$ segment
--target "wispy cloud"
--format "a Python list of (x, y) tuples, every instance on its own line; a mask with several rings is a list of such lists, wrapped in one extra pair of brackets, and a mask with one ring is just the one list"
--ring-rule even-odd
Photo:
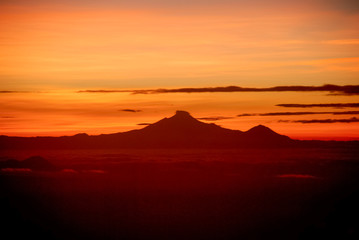
[(280, 120), (277, 122), (284, 122), (301, 123), (305, 124), (316, 123), (352, 123), (359, 122), (359, 119), (355, 117), (347, 119), (320, 119), (302, 120)]
[(316, 115), (323, 114), (342, 115), (348, 115), (359, 114), (359, 111), (352, 111), (334, 112), (316, 112), (312, 111), (314, 112), (279, 112), (261, 113), (246, 113), (237, 115), (237, 117), (257, 116), (287, 116), (304, 115)]
[(334, 108), (357, 108), (359, 107), (359, 103), (329, 103), (325, 104), (277, 104), (276, 106), (291, 108), (310, 108), (317, 107)]
[(129, 92), (133, 92), (133, 90), (116, 90), (106, 89), (108, 90), (104, 89), (97, 89), (93, 90), (80, 90), (76, 92), (79, 93), (120, 93)]
[(130, 92), (134, 94), (153, 94), (176, 93), (203, 93), (232, 92), (291, 92), (312, 92), (316, 91), (323, 92), (329, 92), (333, 94), (344, 95), (354, 95), (359, 94), (359, 85), (342, 85), (344, 86), (336, 85), (328, 85), (316, 86), (299, 86), (295, 85), (291, 86), (278, 86), (261, 88), (245, 87), (236, 86), (214, 87), (190, 88), (176, 88), (172, 89), (166, 88), (153, 89), (131, 90), (106, 90), (102, 89), (98, 90), (83, 90), (77, 92), (79, 93), (115, 93)]
[(122, 111), (125, 112), (137, 113), (142, 111), (143, 110), (129, 109), (122, 109), (118, 111)]
[(139, 123), (136, 125), (143, 126), (151, 125), (151, 123)]
[(22, 93), (41, 93), (37, 91), (38, 92), (32, 91), (20, 91), (6, 90), (0, 90), (0, 94), (7, 94)]
[(216, 121), (228, 119), (233, 119), (233, 117), (217, 116), (213, 117), (206, 117), (196, 118), (200, 120), (211, 121)]
[(9, 91), (4, 90), (0, 91), (0, 93), (17, 93), (20, 91)]

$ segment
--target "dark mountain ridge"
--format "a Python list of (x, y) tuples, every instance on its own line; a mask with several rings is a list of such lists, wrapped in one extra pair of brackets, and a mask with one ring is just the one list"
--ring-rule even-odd
[(204, 123), (194, 118), (187, 111), (177, 111), (175, 115), (169, 118), (164, 118), (157, 122), (138, 130), (132, 130), (127, 132), (90, 136), (86, 134), (77, 134), (73, 136), (51, 137), (16, 137), (0, 136), (0, 149), (84, 149), (95, 148), (99, 149), (114, 148), (235, 148), (256, 147), (260, 148), (291, 147), (306, 145), (310, 143), (317, 145), (323, 141), (303, 141), (293, 140), (286, 136), (278, 134), (269, 128), (262, 125), (256, 126), (245, 132), (223, 128), (215, 124)]

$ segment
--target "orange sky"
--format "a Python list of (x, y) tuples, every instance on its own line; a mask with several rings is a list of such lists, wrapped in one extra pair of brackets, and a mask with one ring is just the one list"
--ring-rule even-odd
[[(335, 139), (359, 139), (359, 123), (354, 121), (350, 123), (301, 123), (292, 121), (319, 119), (348, 119), (359, 116), (355, 114), (339, 115), (260, 116), (234, 117), (238, 114), (301, 111), (355, 111), (359, 108), (334, 109), (330, 108), (312, 108), (308, 109), (282, 108), (274, 105), (286, 103), (358, 103), (359, 95), (330, 95), (326, 92), (267, 92), (142, 94), (120, 93), (76, 93), (80, 90), (95, 89), (110, 90), (229, 86), (256, 87), (291, 86), (295, 85), (320, 86), (324, 84), (351, 85), (358, 84), (359, 70), (359, 4), (355, 1), (320, 0), (295, 2), (278, 0), (266, 1), (261, 0), (247, 1), (222, 0), (166, 1), (162, 0), (104, 1), (41, 1), (4, 0), (0, 4), (0, 91), (23, 91), (8, 93), (0, 93), (0, 134), (22, 136), (74, 134), (81, 131), (91, 134), (118, 132), (140, 127), (138, 123), (151, 122), (173, 114), (176, 109), (188, 110), (196, 117), (228, 117), (215, 122), (225, 127), (245, 130), (257, 124), (264, 124), (283, 134), (298, 138)], [(136, 113), (120, 111), (123, 109), (142, 110)]]

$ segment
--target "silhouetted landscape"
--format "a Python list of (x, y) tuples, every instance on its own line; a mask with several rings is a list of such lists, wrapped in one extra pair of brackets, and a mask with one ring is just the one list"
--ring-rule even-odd
[(359, 235), (358, 207), (359, 197), (359, 141), (300, 141), (277, 133), (267, 127), (259, 125), (245, 132), (223, 128), (217, 125), (200, 122), (185, 111), (177, 111), (174, 116), (160, 120), (141, 129), (120, 133), (89, 136), (85, 134), (60, 137), (0, 137), (0, 176), (3, 236), (10, 234), (15, 239), (24, 235), (41, 237), (48, 239), (322, 239), (331, 237), (337, 239), (357, 239)]
[(359, 146), (359, 141), (349, 141), (345, 142), (335, 141), (307, 141), (293, 140), (286, 136), (277, 133), (267, 127), (260, 125), (256, 126), (245, 132), (223, 128), (213, 123), (210, 124), (199, 121), (191, 116), (187, 111), (177, 111), (175, 115), (169, 118), (165, 118), (155, 123), (150, 124), (142, 129), (119, 133), (98, 135), (90, 136), (85, 133), (81, 133), (73, 136), (53, 137), (16, 137), (0, 136), (0, 149), (98, 149), (159, 148), (246, 148), (250, 147), (259, 148), (304, 147), (324, 147), (347, 146), (352, 147)]

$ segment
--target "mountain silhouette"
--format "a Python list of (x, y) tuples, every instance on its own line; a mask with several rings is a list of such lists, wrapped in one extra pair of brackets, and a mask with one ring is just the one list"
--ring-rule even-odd
[[(99, 149), (114, 148), (244, 148), (248, 147), (261, 148), (293, 147), (314, 145), (319, 146), (331, 144), (340, 144), (338, 143), (319, 141), (303, 141), (290, 139), (289, 137), (279, 134), (267, 127), (262, 125), (255, 126), (249, 130), (244, 132), (237, 130), (226, 129), (213, 123), (204, 123), (191, 116), (191, 114), (185, 111), (178, 111), (171, 117), (162, 119), (141, 129), (118, 133), (90, 136), (84, 133), (77, 134), (73, 136), (51, 137), (16, 137), (0, 136), (0, 149), (90, 149), (95, 148)], [(352, 142), (351, 144), (357, 145), (357, 142)]]
[(165, 118), (153, 124), (149, 125), (143, 129), (143, 131), (150, 132), (162, 133), (162, 132), (179, 134), (184, 133), (190, 131), (197, 134), (203, 134), (207, 132), (214, 132), (224, 130), (224, 129), (217, 125), (204, 123), (198, 120), (191, 116), (189, 112), (183, 111), (176, 111), (175, 115), (169, 118)]
[(264, 139), (272, 141), (268, 144), (272, 145), (276, 143), (280, 145), (292, 141), (289, 137), (278, 134), (266, 127), (262, 126), (258, 126), (246, 132), (224, 128), (213, 123), (205, 123), (198, 120), (193, 117), (187, 111), (177, 111), (175, 115), (169, 118), (165, 118), (147, 126), (142, 129), (124, 133), (125, 135), (134, 137), (139, 140), (138, 144), (149, 147), (205, 147), (240, 147), (246, 145), (254, 145), (263, 142)]
[(147, 141), (161, 143), (165, 145), (173, 144), (188, 145), (184, 143), (198, 142), (194, 145), (202, 145), (206, 143), (213, 142), (220, 136), (228, 138), (229, 136), (233, 136), (241, 132), (239, 131), (226, 129), (212, 123), (212, 124), (205, 123), (198, 120), (191, 116), (188, 112), (184, 111), (177, 111), (175, 115), (169, 118), (165, 118), (138, 131), (135, 133), (141, 135), (142, 139)]

